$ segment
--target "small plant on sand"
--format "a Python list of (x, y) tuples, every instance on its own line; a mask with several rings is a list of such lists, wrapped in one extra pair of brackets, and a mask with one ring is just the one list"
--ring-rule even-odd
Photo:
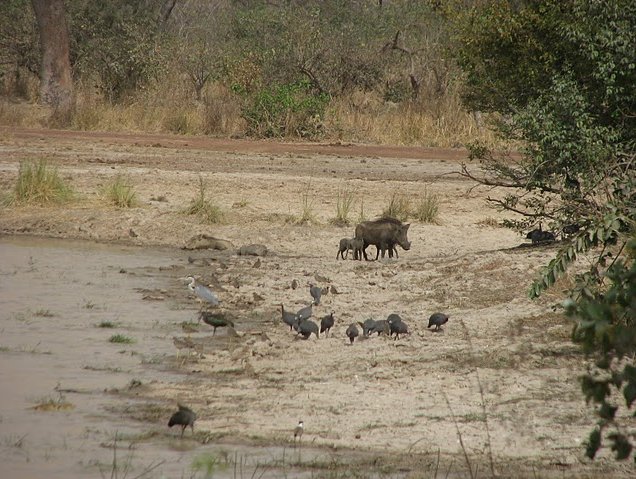
[(426, 188), (422, 197), (417, 204), (413, 212), (413, 216), (418, 220), (425, 223), (437, 223), (439, 212), (439, 199), (438, 194), (430, 193)]
[(15, 186), (13, 195), (9, 198), (7, 202), (12, 205), (21, 204), (33, 204), (44, 205), (54, 203), (60, 203), (69, 200), (72, 196), (72, 189), (66, 185), (60, 176), (56, 168), (51, 167), (43, 160), (39, 161), (25, 161), (20, 163), (18, 178)]
[(397, 219), (401, 221), (406, 221), (411, 213), (411, 201), (409, 197), (402, 193), (394, 192), (391, 197), (388, 206), (382, 211), (382, 217), (388, 217)]
[(358, 221), (361, 222), (367, 221), (368, 218), (367, 217), (365, 213), (364, 206), (364, 201), (365, 200), (361, 199), (360, 204), (360, 211), (358, 217)]
[(199, 177), (199, 189), (198, 194), (192, 201), (189, 207), (185, 211), (186, 214), (191, 215), (197, 215), (204, 222), (208, 224), (217, 224), (223, 222), (224, 214), (220, 207), (216, 205), (206, 197), (206, 186), (202, 177)]
[(38, 411), (53, 411), (70, 410), (75, 407), (72, 403), (68, 402), (62, 394), (58, 393), (59, 394), (58, 398), (46, 397), (39, 400), (36, 405), (31, 408)]
[(122, 344), (132, 344), (136, 341), (132, 338), (121, 334), (114, 334), (116, 335), (112, 335), (109, 339), (109, 342), (113, 343)]
[(99, 328), (104, 328), (111, 329), (116, 327), (115, 323), (114, 323), (110, 321), (101, 321), (98, 325)]
[(216, 470), (225, 466), (225, 464), (220, 463), (219, 459), (212, 453), (202, 453), (197, 456), (193, 459), (192, 466), (192, 470), (196, 472), (202, 472), (205, 479), (210, 479), (213, 477)]
[(310, 223), (315, 222), (316, 218), (313, 206), (314, 201), (310, 194), (310, 185), (308, 185), (306, 189), (305, 188), (301, 194), (301, 211), (300, 215), (296, 220), (296, 224), (306, 224)]
[(349, 189), (340, 189), (337, 194), (336, 211), (336, 215), (332, 222), (333, 224), (341, 226), (346, 226), (350, 224), (349, 216), (351, 208), (353, 204), (355, 197), (355, 192)]
[(136, 193), (129, 179), (120, 174), (118, 174), (110, 184), (106, 186), (104, 192), (106, 199), (117, 207), (122, 208), (130, 208), (136, 204)]

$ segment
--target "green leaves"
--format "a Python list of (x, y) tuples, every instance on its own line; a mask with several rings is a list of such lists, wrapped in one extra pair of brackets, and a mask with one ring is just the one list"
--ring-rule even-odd
[(496, 207), (515, 214), (503, 223), (523, 232), (541, 225), (557, 234), (564, 231), (560, 248), (529, 288), (529, 297), (536, 298), (552, 286), (578, 261), (588, 266), (586, 271), (577, 267), (563, 305), (567, 315), (577, 322), (572, 337), (597, 365), (580, 379), (583, 396), (594, 405), (599, 424), (589, 436), (585, 455), (593, 459), (606, 438), (619, 461), (631, 456), (634, 437), (622, 431), (620, 408), (636, 405), (636, 268), (636, 117), (633, 113), (636, 102), (636, 3), (629, 0), (609, 0), (604, 2), (543, 0), (534, 2), (490, 2), (457, 15), (458, 58), (466, 76), (465, 102), (472, 109), (497, 113), (502, 120), (494, 125), (503, 138), (521, 144), (519, 160), (504, 159), (484, 148), (471, 148), (471, 158), (480, 160), (485, 177), (481, 180), (464, 168), (465, 175), (488, 185), (507, 189), (505, 193), (489, 199)]

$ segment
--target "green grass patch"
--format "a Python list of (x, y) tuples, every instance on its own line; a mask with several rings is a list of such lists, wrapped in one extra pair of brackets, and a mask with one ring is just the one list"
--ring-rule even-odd
[(120, 334), (114, 334), (116, 335), (112, 335), (109, 339), (109, 342), (113, 343), (122, 344), (132, 344), (136, 342), (133, 338)]
[(131, 183), (130, 179), (121, 174), (117, 174), (111, 183), (104, 188), (104, 195), (108, 202), (120, 208), (129, 208), (135, 206), (137, 202), (136, 193), (134, 187)]
[(16, 205), (27, 204), (40, 205), (57, 204), (62, 203), (71, 199), (73, 195), (72, 189), (62, 180), (56, 168), (50, 167), (44, 159), (37, 161), (24, 161), (20, 163), (18, 176), (13, 194), (7, 201), (9, 205)]
[(102, 328), (111, 329), (116, 327), (116, 324), (110, 321), (101, 321), (98, 325), (99, 328)]
[(198, 216), (204, 223), (211, 224), (215, 224), (222, 223), (224, 219), (224, 214), (220, 207), (207, 198), (206, 187), (202, 177), (199, 177), (199, 190), (197, 196), (192, 201), (189, 207), (185, 209), (185, 214)]

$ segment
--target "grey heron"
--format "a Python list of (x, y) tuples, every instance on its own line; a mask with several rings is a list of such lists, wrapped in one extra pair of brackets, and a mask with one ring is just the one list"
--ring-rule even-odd
[(207, 303), (208, 305), (217, 306), (221, 303), (215, 293), (210, 289), (197, 281), (194, 277), (190, 276), (185, 278), (191, 282), (188, 285), (188, 289), (194, 293), (197, 297), (201, 304), (201, 310), (203, 307), (203, 305)]

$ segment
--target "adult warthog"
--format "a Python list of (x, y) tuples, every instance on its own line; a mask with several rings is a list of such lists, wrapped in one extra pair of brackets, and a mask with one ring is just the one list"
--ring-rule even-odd
[(377, 220), (363, 222), (357, 225), (355, 231), (355, 238), (363, 239), (363, 248), (362, 250), (365, 260), (368, 260), (366, 249), (368, 245), (373, 245), (377, 247), (376, 260), (382, 250), (382, 257), (387, 249), (391, 258), (396, 245), (400, 245), (405, 250), (409, 250), (411, 243), (408, 241), (407, 234), (410, 224), (404, 224), (398, 220), (393, 218), (382, 218)]

